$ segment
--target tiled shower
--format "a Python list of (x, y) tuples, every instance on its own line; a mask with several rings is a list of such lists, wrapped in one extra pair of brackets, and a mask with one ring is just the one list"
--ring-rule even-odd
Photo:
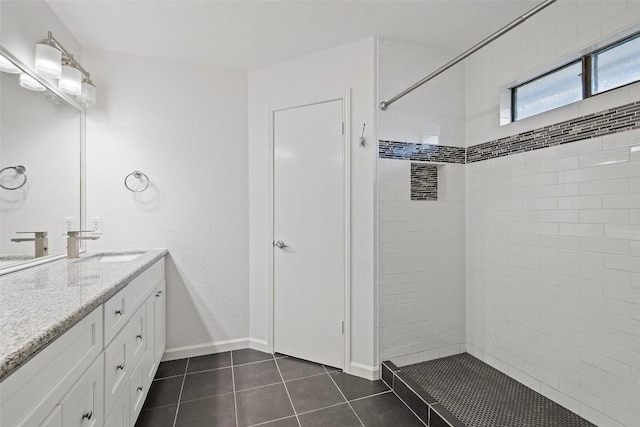
[[(466, 352), (598, 426), (626, 427), (640, 425), (640, 143), (640, 87), (638, 83), (513, 123), (504, 122), (508, 98), (503, 89), (522, 76), (531, 77), (547, 64), (561, 64), (569, 54), (632, 32), (639, 10), (635, 2), (558, 2), (553, 13), (543, 14), (470, 58), (461, 69), (454, 68), (406, 98), (393, 113), (379, 112), (378, 188), (380, 358), (401, 367)], [(379, 99), (385, 99), (405, 83), (413, 83), (422, 76), (412, 74), (417, 67), (427, 72), (442, 64), (438, 53), (383, 39), (379, 45)], [(411, 173), (416, 164), (433, 165), (437, 171), (437, 200), (412, 198), (417, 176)], [(465, 150), (465, 163), (456, 163), (448, 153)]]

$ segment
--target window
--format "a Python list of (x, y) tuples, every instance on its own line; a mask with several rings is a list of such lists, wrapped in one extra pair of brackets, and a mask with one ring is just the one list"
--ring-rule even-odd
[(512, 121), (518, 120), (553, 109), (629, 84), (640, 81), (640, 33), (587, 55), (573, 62), (515, 87), (511, 89), (512, 100), (511, 105)]

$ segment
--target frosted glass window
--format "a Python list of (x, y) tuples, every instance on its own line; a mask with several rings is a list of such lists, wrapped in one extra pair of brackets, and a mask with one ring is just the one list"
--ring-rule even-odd
[(566, 66), (513, 89), (513, 108), (514, 120), (518, 120), (575, 102), (583, 99), (582, 78), (582, 61), (577, 61)]
[(640, 80), (640, 36), (637, 36), (624, 42), (611, 47), (603, 51), (596, 53), (592, 56), (592, 93), (595, 94), (599, 93), (635, 82)]

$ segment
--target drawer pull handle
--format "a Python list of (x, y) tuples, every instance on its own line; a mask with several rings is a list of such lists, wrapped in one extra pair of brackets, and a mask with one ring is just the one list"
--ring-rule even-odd
[(142, 340), (143, 336), (140, 334), (139, 333), (136, 337), (137, 339)]
[(123, 364), (118, 365), (116, 366), (116, 370), (124, 370), (125, 365)]
[(120, 310), (116, 310), (115, 313), (115, 315), (119, 315), (118, 316), (122, 315), (122, 311)]
[(85, 412), (82, 416), (83, 421), (84, 419), (91, 420), (93, 413), (91, 410), (90, 412), (86, 413)]
[(143, 387), (141, 386), (140, 385), (137, 389), (138, 392), (142, 392), (143, 391)]

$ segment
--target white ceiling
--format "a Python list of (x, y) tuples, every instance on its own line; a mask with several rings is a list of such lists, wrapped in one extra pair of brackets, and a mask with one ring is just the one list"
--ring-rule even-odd
[(251, 70), (375, 35), (442, 49), (452, 53), (452, 57), (465, 50), (538, 4), (542, 0), (472, 0), (468, 1), (456, 0), (388, 0), (335, 1), (305, 0), (292, 1), (274, 0), (197, 1), (179, 0), (106, 1), (102, 0), (47, 0), (50, 6), (82, 46), (142, 56), (238, 70)]

